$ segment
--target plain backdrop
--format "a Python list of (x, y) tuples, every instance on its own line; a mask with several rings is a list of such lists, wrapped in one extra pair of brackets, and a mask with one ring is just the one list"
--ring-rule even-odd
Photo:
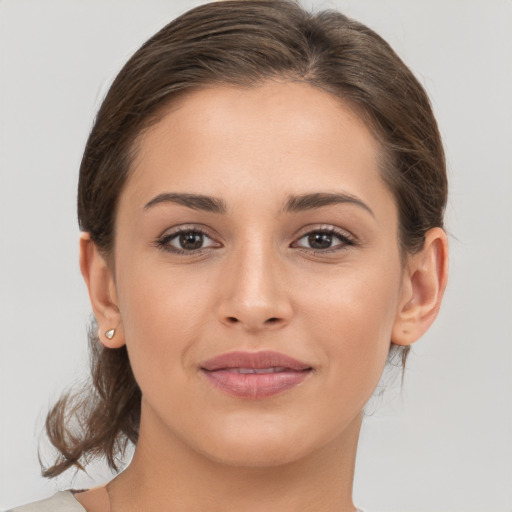
[[(451, 194), (446, 218), (451, 247), (451, 276), (442, 312), (432, 330), (414, 346), (402, 390), (392, 385), (364, 423), (356, 468), (355, 503), (369, 512), (510, 512), (512, 508), (512, 182), (512, 2), (508, 0), (343, 0), (303, 2), (314, 9), (333, 7), (369, 25), (386, 38), (424, 84), (431, 98), (446, 146)], [(0, 0), (0, 509), (48, 496), (59, 489), (91, 486), (110, 476), (99, 466), (88, 476), (72, 481), (72, 474), (48, 482), (40, 476), (37, 454), (46, 409), (64, 388), (87, 372), (86, 327), (90, 309), (78, 267), (78, 231), (75, 212), (77, 174), (83, 147), (95, 113), (115, 73), (138, 46), (173, 17), (202, 2), (151, 0)]]

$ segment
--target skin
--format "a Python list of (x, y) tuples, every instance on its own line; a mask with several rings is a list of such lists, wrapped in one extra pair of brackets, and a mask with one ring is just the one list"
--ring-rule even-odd
[[(114, 258), (106, 262), (85, 232), (81, 241), (81, 266), (104, 344), (112, 349), (126, 343), (134, 373), (143, 395), (140, 437), (132, 463), (108, 488), (112, 510), (138, 510), (355, 511), (351, 496), (356, 450), (363, 408), (378, 383), (391, 343), (407, 345), (419, 339), (435, 318), (447, 282), (447, 235), (437, 227), (427, 233), (424, 250), (401, 261), (398, 240), (398, 219), (395, 199), (378, 172), (379, 145), (366, 126), (346, 104), (311, 85), (282, 81), (249, 88), (218, 86), (188, 94), (141, 138), (133, 172), (121, 194), (116, 223)], [(314, 369), (303, 383), (275, 396), (253, 401), (230, 396), (211, 385), (199, 369), (202, 361), (233, 350), (274, 350), (308, 363)], [(349, 201), (301, 211), (282, 212), (289, 195), (340, 192), (360, 202)], [(225, 203), (226, 213), (196, 210), (168, 200), (147, 205), (162, 193), (183, 193), (213, 196)], [(178, 255), (179, 239), (169, 236), (176, 227), (205, 230), (201, 251)], [(106, 487), (75, 495), (89, 512), (109, 511)], [(327, 234), (327, 248), (314, 250), (307, 235), (334, 228), (341, 236)], [(117, 332), (111, 341), (103, 333), (114, 326)]]

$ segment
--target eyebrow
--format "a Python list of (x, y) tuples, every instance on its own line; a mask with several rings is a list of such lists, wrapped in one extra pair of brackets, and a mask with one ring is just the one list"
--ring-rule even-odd
[(318, 193), (311, 193), (289, 196), (284, 206), (283, 211), (286, 212), (297, 212), (311, 210), (331, 205), (347, 203), (356, 205), (367, 211), (374, 217), (374, 214), (370, 207), (357, 197), (346, 193), (329, 193), (322, 192)]
[(182, 193), (163, 193), (158, 195), (147, 203), (143, 208), (146, 210), (158, 204), (170, 202), (178, 204), (196, 210), (217, 213), (227, 213), (227, 208), (225, 202), (221, 199), (216, 198), (209, 196), (196, 194)]
[[(285, 202), (281, 212), (285, 213), (289, 213), (305, 211), (316, 209), (331, 205), (347, 203), (356, 205), (367, 211), (374, 217), (374, 214), (370, 207), (357, 197), (349, 194), (341, 193), (333, 193), (319, 192), (317, 193), (309, 193), (298, 195), (290, 195)], [(143, 207), (146, 210), (158, 204), (172, 202), (195, 210), (223, 214), (228, 210), (226, 204), (222, 199), (200, 194), (180, 193), (163, 193), (156, 196)]]

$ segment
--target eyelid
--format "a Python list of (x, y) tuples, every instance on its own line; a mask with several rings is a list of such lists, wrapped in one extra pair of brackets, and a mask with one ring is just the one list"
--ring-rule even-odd
[(201, 224), (181, 224), (165, 229), (157, 238), (159, 239), (177, 234), (183, 232), (187, 232), (192, 231), (199, 232), (213, 239), (218, 235), (213, 234), (211, 229)]
[(331, 224), (317, 224), (315, 225), (309, 225), (302, 228), (298, 233), (296, 239), (300, 238), (308, 234), (315, 232), (330, 232), (338, 235), (344, 238), (349, 239), (355, 243), (357, 239), (351, 232), (347, 230)]

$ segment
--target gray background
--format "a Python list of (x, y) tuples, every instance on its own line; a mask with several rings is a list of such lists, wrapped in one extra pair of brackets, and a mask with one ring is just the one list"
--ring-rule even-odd
[[(355, 499), (359, 506), (374, 512), (455, 511), (512, 511), (512, 335), (512, 225), (511, 189), (512, 151), (512, 1), (428, 0), (342, 0), (305, 2), (305, 6), (334, 7), (366, 23), (383, 35), (418, 76), (431, 96), (446, 145), (451, 186), (447, 220), (451, 244), (451, 276), (443, 310), (431, 331), (413, 349), (402, 393), (393, 385), (364, 425), (356, 470)], [(47, 496), (72, 484), (70, 474), (52, 482), (41, 479), (36, 454), (47, 406), (59, 395), (61, 390), (86, 372), (87, 357), (85, 327), (90, 312), (78, 267), (78, 230), (75, 218), (75, 193), (80, 156), (95, 112), (109, 84), (129, 55), (148, 37), (176, 15), (201, 2), (150, 0), (0, 0), (0, 509)], [(100, 467), (73, 483), (78, 487), (99, 483), (109, 475)]]

